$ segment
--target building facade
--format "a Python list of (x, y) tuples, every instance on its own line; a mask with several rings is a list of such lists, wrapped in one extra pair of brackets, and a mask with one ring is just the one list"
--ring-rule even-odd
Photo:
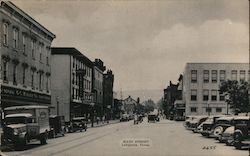
[(124, 113), (132, 115), (133, 113), (134, 115), (135, 109), (135, 108), (137, 104), (136, 100), (135, 100), (130, 96), (127, 97), (127, 98), (123, 100)]
[(175, 120), (184, 120), (185, 114), (185, 104), (183, 100), (183, 75), (180, 75), (178, 79), (177, 89), (176, 91), (176, 95), (174, 103), (174, 111), (175, 109), (174, 113), (175, 111), (174, 116)]
[(114, 102), (114, 96), (113, 98), (114, 94), (113, 90), (114, 78), (114, 73), (113, 75), (112, 70), (106, 70), (108, 71), (104, 74), (103, 89), (104, 92), (103, 93), (104, 97), (103, 102), (103, 107), (106, 114), (110, 114), (113, 119), (115, 117)]
[(52, 92), (51, 99), (53, 107), (55, 108), (53, 113), (64, 116), (66, 122), (70, 121), (73, 117), (84, 116), (88, 118), (91, 116), (94, 104), (93, 102), (92, 85), (92, 71), (93, 65), (91, 61), (79, 51), (77, 49), (68, 47), (56, 48), (52, 48), (52, 56), (51, 60), (52, 64), (52, 81), (51, 79), (52, 86)]
[(94, 95), (93, 101), (95, 104), (95, 110), (96, 115), (100, 117), (103, 116), (103, 83), (104, 79), (103, 77), (103, 73), (106, 69), (107, 68), (103, 65), (103, 61), (99, 59), (95, 59), (95, 61), (93, 63), (92, 75), (93, 75), (92, 85), (93, 97)]
[(56, 36), (19, 8), (12, 3), (7, 1), (1, 1), (0, 8), (0, 40), (1, 70), (0, 74), (1, 94), (1, 108), (20, 105), (42, 105), (51, 106), (51, 59), (51, 43)]
[(172, 118), (174, 115), (174, 103), (176, 99), (177, 88), (178, 86), (177, 84), (173, 84), (170, 80), (170, 82), (166, 89), (164, 89), (163, 104), (164, 102), (164, 112), (167, 118)]
[(183, 99), (186, 105), (186, 115), (201, 115), (220, 114), (224, 114), (231, 113), (231, 111), (227, 105), (225, 101), (225, 96), (219, 94), (219, 86), (221, 82), (228, 80), (242, 80), (249, 81), (250, 76), (249, 75), (249, 63), (187, 63), (185, 69), (183, 76)]

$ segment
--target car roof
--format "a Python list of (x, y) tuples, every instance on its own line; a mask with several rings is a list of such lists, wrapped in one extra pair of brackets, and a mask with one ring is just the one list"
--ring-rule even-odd
[(232, 116), (224, 116), (217, 119), (218, 120), (233, 120), (235, 118)]
[(73, 118), (73, 120), (78, 120), (87, 119), (84, 117), (77, 117)]
[(5, 119), (6, 118), (11, 117), (30, 117), (33, 115), (29, 113), (20, 113), (18, 114), (12, 114), (6, 115)]
[(32, 105), (27, 105), (23, 106), (18, 106), (8, 107), (3, 110), (16, 110), (19, 109), (17, 110), (22, 109), (31, 109), (40, 108), (44, 108), (48, 109), (48, 106), (44, 106)]
[(250, 118), (249, 116), (236, 116), (235, 115), (234, 120), (249, 120)]

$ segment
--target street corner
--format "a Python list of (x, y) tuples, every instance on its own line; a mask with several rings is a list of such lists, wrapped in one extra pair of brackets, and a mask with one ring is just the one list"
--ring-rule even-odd
[(152, 140), (148, 138), (125, 138), (121, 140), (120, 145), (121, 148), (148, 148), (152, 147)]

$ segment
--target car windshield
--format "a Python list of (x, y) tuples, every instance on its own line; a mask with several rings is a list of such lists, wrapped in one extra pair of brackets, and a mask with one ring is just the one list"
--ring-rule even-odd
[(27, 118), (25, 117), (7, 117), (9, 118), (5, 118), (5, 123), (6, 125), (15, 124), (25, 124), (27, 120)]
[(208, 118), (204, 121), (206, 122), (210, 122), (209, 123), (213, 122), (213, 118)]
[(217, 124), (231, 124), (231, 121), (229, 120), (217, 120)]
[(234, 120), (235, 124), (248, 124), (249, 122), (249, 120), (235, 120), (235, 122)]

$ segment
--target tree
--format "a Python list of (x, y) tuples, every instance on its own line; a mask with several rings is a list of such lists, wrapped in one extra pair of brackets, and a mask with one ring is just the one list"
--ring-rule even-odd
[(249, 112), (250, 108), (249, 104), (248, 89), (248, 82), (244, 81), (241, 80), (240, 82), (235, 80), (228, 80), (223, 82), (222, 82), (220, 86), (219, 92), (227, 97), (226, 101), (235, 114), (242, 112), (242, 113), (247, 112)]

